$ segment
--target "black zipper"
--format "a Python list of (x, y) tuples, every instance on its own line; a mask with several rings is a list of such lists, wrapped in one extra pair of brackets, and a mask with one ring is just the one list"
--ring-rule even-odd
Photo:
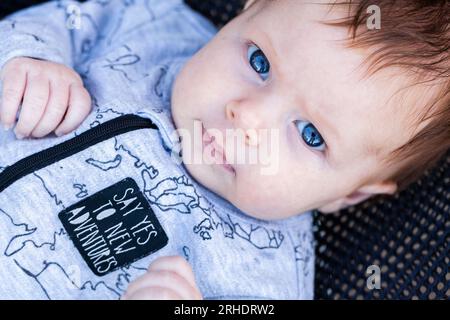
[(93, 128), (86, 131), (73, 138), (49, 148), (38, 152), (18, 161), (12, 165), (4, 169), (0, 174), (0, 193), (17, 180), (27, 175), (54, 163), (81, 151), (93, 145), (118, 135), (131, 131), (147, 128), (158, 129), (156, 125), (149, 119), (130, 114), (127, 114), (113, 119), (98, 125)]

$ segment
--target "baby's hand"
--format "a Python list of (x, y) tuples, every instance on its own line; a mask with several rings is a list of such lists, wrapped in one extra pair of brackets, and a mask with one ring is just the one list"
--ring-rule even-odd
[(156, 259), (149, 267), (147, 273), (137, 279), (130, 284), (125, 294), (121, 299), (130, 300), (201, 300), (202, 296), (195, 283), (194, 275), (191, 267), (187, 261), (181, 256), (169, 256)]
[(10, 60), (5, 64), (0, 75), (0, 79), (3, 83), (2, 98), (0, 102), (0, 120), (6, 130), (11, 129), (14, 125), (19, 107), (22, 100), (22, 108), (14, 131), (18, 139), (26, 137), (42, 137), (55, 130), (55, 135), (61, 135), (76, 129), (91, 111), (91, 99), (89, 93), (84, 87), (81, 77), (72, 69), (61, 64), (52, 62), (23, 57), (18, 57)]

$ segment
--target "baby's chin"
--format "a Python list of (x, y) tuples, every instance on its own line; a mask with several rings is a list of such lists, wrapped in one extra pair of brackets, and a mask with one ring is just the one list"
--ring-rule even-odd
[(227, 200), (246, 215), (255, 219), (271, 221), (276, 220), (280, 220), (284, 219), (289, 218), (298, 214), (298, 212), (294, 213), (289, 212), (284, 208), (282, 203), (272, 203), (261, 201), (249, 201), (249, 197), (242, 196), (241, 198), (240, 196), (236, 198), (231, 197)]
[(282, 214), (280, 215), (278, 211), (272, 210), (269, 211), (266, 209), (258, 207), (256, 208), (254, 207), (242, 206), (238, 203), (234, 203), (230, 201), (235, 206), (240, 210), (246, 215), (253, 218), (260, 220), (273, 221), (278, 220), (282, 220), (291, 217), (295, 215), (286, 214), (284, 215)]

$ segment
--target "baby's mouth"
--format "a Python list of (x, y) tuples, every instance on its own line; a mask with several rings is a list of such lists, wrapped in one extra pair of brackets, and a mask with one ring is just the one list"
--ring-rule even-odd
[(208, 145), (212, 144), (212, 149), (210, 150), (211, 156), (215, 158), (217, 152), (219, 156), (221, 159), (220, 163), (216, 163), (220, 165), (221, 165), (226, 169), (232, 173), (235, 174), (235, 170), (233, 166), (227, 162), (226, 156), (224, 151), (222, 147), (215, 141), (217, 137), (209, 135), (202, 122), (202, 131), (203, 151)]

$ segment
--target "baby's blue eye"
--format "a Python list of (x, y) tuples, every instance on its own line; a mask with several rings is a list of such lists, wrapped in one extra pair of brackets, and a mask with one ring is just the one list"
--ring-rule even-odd
[(265, 56), (263, 52), (256, 46), (252, 44), (248, 46), (247, 57), (251, 67), (258, 73), (260, 74), (264, 81), (267, 79), (270, 68), (270, 64), (268, 60)]
[(295, 121), (297, 127), (304, 142), (309, 146), (316, 149), (323, 150), (325, 146), (324, 141), (324, 140), (317, 129), (316, 129), (312, 123), (306, 121), (302, 121), (298, 120), (299, 121)]

